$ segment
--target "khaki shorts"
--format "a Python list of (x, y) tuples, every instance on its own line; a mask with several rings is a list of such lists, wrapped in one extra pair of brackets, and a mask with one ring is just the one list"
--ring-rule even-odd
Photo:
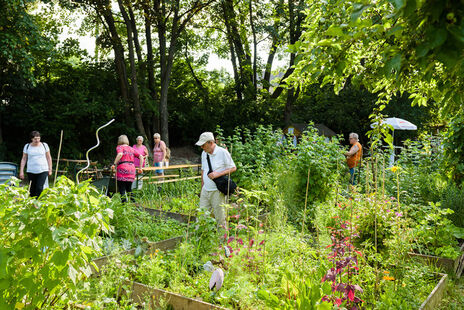
[(226, 228), (225, 208), (224, 207), (225, 199), (225, 195), (218, 190), (212, 191), (208, 191), (202, 188), (200, 199), (200, 208), (205, 209), (211, 212), (216, 220), (218, 227), (222, 227)]

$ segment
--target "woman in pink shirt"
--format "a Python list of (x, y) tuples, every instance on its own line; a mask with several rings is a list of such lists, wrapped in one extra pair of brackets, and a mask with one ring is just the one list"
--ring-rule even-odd
[[(120, 193), (122, 198), (122, 202), (126, 202), (126, 193), (131, 193), (132, 189), (132, 182), (134, 181), (136, 173), (136, 168), (134, 164), (135, 156), (143, 160), (143, 157), (140, 153), (129, 146), (129, 141), (126, 135), (121, 135), (118, 139), (118, 145), (116, 149), (117, 155), (114, 161), (114, 165), (112, 167), (113, 171), (117, 165), (116, 173), (117, 183), (118, 189)], [(139, 160), (139, 173), (141, 173), (141, 169), (140, 162)]]
[[(146, 160), (148, 156), (148, 150), (145, 145), (142, 144), (144, 140), (142, 136), (138, 136), (136, 139), (137, 144), (132, 147), (136, 151), (143, 156), (143, 158), (140, 164), (140, 159), (138, 158), (134, 158), (134, 165), (137, 167), (145, 167), (147, 162)], [(136, 181), (132, 183), (132, 189), (138, 188), (136, 189), (142, 189), (143, 184), (143, 180), (141, 176), (140, 174)]]
[[(154, 164), (155, 167), (161, 167), (163, 166), (163, 162), (165, 158), (166, 154), (166, 144), (160, 139), (160, 135), (159, 133), (155, 133), (153, 137), (154, 137), (154, 146), (153, 150)], [(158, 176), (159, 175), (164, 175), (164, 171), (162, 169), (155, 170)]]

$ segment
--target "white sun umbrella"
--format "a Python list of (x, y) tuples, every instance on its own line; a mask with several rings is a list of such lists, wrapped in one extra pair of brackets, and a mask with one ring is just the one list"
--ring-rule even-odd
[[(382, 124), (387, 124), (392, 126), (394, 130), (417, 130), (417, 126), (414, 124), (406, 120), (399, 118), (394, 117), (390, 118), (387, 118), (381, 121)], [(376, 126), (377, 122), (371, 124), (371, 128), (373, 128)]]
[[(392, 135), (393, 141), (394, 143), (394, 130), (417, 130), (417, 126), (414, 124), (406, 120), (399, 118), (393, 117), (391, 118), (387, 118), (381, 121), (382, 124), (387, 124), (392, 126), (393, 127), (393, 131)], [(390, 157), (390, 163), (389, 161), (390, 166), (393, 166), (394, 160), (394, 150)], [(377, 124), (377, 122), (371, 124), (371, 128), (374, 128)], [(393, 151), (395, 146), (393, 144)]]

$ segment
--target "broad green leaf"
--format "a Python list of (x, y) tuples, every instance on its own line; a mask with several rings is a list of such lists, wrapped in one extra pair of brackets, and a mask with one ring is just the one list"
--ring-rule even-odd
[(322, 46), (333, 46), (334, 44), (333, 40), (331, 39), (322, 39), (324, 40), (320, 40), (317, 44), (317, 45)]
[(370, 7), (372, 5), (364, 5), (360, 3), (354, 3), (353, 6), (353, 11), (351, 15), (351, 20), (352, 22), (357, 20), (362, 14), (364, 10)]
[(431, 50), (436, 48), (442, 45), (446, 40), (448, 35), (448, 31), (446, 29), (442, 28), (437, 28), (431, 27), (427, 32), (428, 37), (428, 41), (427, 48)]
[(331, 36), (338, 36), (343, 37), (344, 35), (343, 30), (338, 26), (331, 25), (326, 32), (326, 35)]
[(71, 264), (69, 265), (68, 274), (73, 283), (76, 284), (77, 276), (78, 273), (72, 265)]
[(63, 251), (59, 250), (54, 253), (51, 259), (51, 263), (52, 261), (54, 265), (59, 266), (65, 266), (67, 263), (69, 259), (69, 255), (70, 251), (67, 249)]
[(9, 280), (7, 279), (0, 279), (0, 290), (7, 289), (9, 288), (10, 284)]
[(389, 0), (389, 2), (393, 4), (396, 10), (399, 10), (403, 8), (406, 4), (406, 0)]

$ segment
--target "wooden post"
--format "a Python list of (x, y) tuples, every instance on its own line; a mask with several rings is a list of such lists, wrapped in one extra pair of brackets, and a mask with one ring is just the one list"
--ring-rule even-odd
[(61, 150), (63, 134), (63, 130), (61, 130), (60, 141), (58, 153), (57, 157), (57, 161), (55, 171), (54, 182), (53, 186), (55, 186), (57, 176), (59, 165), (60, 154)]

